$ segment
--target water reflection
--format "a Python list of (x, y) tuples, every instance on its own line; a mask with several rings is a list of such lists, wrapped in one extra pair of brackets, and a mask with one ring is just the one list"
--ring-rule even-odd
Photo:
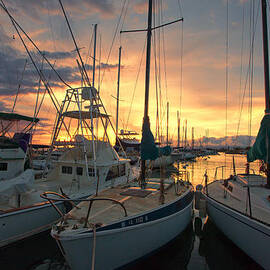
[[(173, 166), (177, 169), (181, 170), (185, 170), (188, 172), (190, 181), (194, 186), (194, 187), (198, 184), (204, 184), (204, 180), (203, 177), (206, 170), (208, 175), (209, 181), (213, 181), (215, 178), (220, 179), (223, 177), (229, 177), (233, 172), (233, 156), (235, 160), (236, 173), (245, 173), (246, 155), (234, 154), (236, 155), (220, 153), (217, 155), (213, 155), (205, 157), (198, 157), (195, 161), (179, 162), (176, 161)], [(251, 171), (258, 173), (260, 165), (258, 161), (250, 164)]]
[(50, 261), (57, 261), (59, 265), (64, 265), (64, 260), (62, 256), (54, 239), (50, 236), (50, 232), (47, 231), (22, 241), (13, 244), (7, 247), (0, 249), (0, 268), (4, 270), (31, 270), (36, 268), (36, 266), (43, 264), (45, 260)]
[[(153, 269), (158, 270), (164, 270), (187, 269), (190, 258), (194, 245), (195, 235), (193, 229), (193, 225), (191, 222), (184, 232), (177, 237), (171, 242), (153, 255), (140, 261), (133, 265), (125, 268), (127, 270), (138, 270), (136, 269), (145, 270)], [(167, 233), (165, 232), (159, 232), (162, 233)], [(139, 247), (139, 240), (138, 245)]]
[(210, 270), (214, 270), (218, 269), (223, 270), (233, 269), (242, 270), (261, 270), (262, 268), (258, 265), (227, 238), (222, 234), (210, 219), (207, 219), (207, 221), (204, 225), (201, 234), (199, 234), (200, 241), (199, 248), (199, 254), (204, 257), (208, 266)]

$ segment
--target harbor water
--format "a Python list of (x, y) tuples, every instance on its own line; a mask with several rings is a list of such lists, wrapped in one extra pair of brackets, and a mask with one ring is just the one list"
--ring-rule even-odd
[[(218, 230), (213, 222), (207, 217), (202, 219), (198, 218), (198, 213), (194, 209), (194, 217), (193, 221), (182, 234), (164, 247), (147, 257), (140, 260), (125, 268), (126, 270), (147, 269), (163, 270), (174, 269), (185, 269), (192, 270), (209, 269), (213, 270), (220, 269), (261, 269), (258, 265), (238, 248)], [(60, 270), (69, 269), (56, 243), (48, 231), (26, 240), (25, 240), (0, 250), (0, 270)], [(195, 187), (199, 184), (204, 184), (205, 179), (204, 175), (207, 174), (209, 182), (222, 177), (227, 177), (233, 174), (233, 155), (221, 153), (218, 155), (199, 157), (194, 161), (184, 162), (179, 163), (175, 162), (173, 167), (170, 168), (170, 174), (177, 174), (177, 170), (184, 173)], [(244, 155), (234, 155), (236, 173), (240, 173), (245, 171), (245, 167), (246, 159)], [(250, 169), (258, 173), (260, 165), (257, 161), (251, 165)], [(152, 174), (158, 178), (159, 174), (157, 171)], [(138, 239), (138, 249), (140, 245), (140, 239)], [(106, 259), (106, 254), (103, 258)]]

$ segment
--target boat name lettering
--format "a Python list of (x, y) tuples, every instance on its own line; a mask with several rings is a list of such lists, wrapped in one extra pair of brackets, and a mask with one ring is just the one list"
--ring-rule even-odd
[(148, 216), (146, 215), (147, 216), (143, 216), (132, 219), (125, 222), (123, 222), (121, 223), (121, 227), (123, 227), (139, 224), (145, 222), (149, 221), (148, 220)]

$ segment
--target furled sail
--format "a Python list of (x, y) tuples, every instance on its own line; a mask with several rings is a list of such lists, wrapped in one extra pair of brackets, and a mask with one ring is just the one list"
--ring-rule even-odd
[(264, 160), (264, 162), (269, 163), (270, 163), (270, 151), (269, 153), (270, 147), (269, 148), (270, 140), (270, 114), (269, 116), (268, 114), (263, 117), (259, 131), (254, 144), (247, 154), (247, 161), (250, 162), (257, 160)]
[(147, 117), (144, 119), (142, 132), (141, 149), (141, 159), (144, 160), (155, 160), (159, 155), (159, 151), (155, 144), (154, 136), (153, 135), (150, 128), (150, 124), (149, 117)]
[(141, 159), (144, 160), (154, 160), (163, 155), (167, 156), (171, 154), (172, 149), (170, 146), (160, 147), (160, 148), (156, 146), (153, 134), (152, 133), (150, 128), (150, 124), (149, 117), (147, 117), (143, 124), (142, 136), (141, 145)]

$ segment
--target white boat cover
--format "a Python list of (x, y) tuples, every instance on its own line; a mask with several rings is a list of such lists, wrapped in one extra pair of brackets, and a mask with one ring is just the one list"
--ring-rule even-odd
[(13, 195), (22, 194), (33, 189), (34, 181), (34, 174), (33, 170), (29, 169), (28, 169), (18, 176), (12, 179), (6, 180), (1, 180), (0, 183), (0, 201), (5, 201), (12, 197)]

